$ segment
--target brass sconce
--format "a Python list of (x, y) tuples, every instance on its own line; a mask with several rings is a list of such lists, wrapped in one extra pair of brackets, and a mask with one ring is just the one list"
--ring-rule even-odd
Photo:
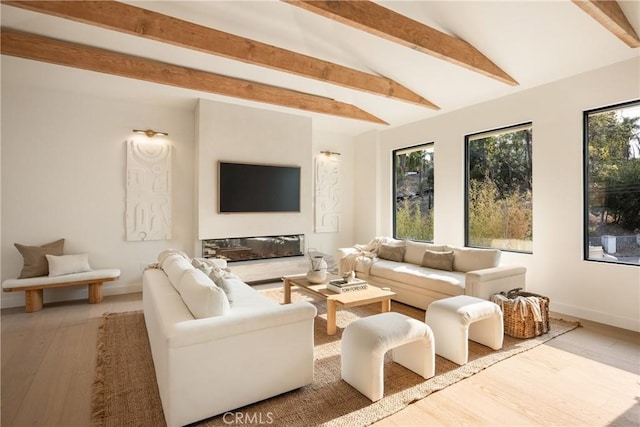
[(320, 153), (326, 155), (324, 156), (331, 157), (333, 155), (339, 156), (342, 154), (338, 152), (326, 151), (326, 150), (324, 151), (320, 151)]
[(144, 134), (148, 137), (151, 138), (157, 135), (162, 136), (168, 136), (168, 133), (155, 131), (151, 129), (141, 130), (137, 129), (133, 129), (133, 132), (137, 133)]

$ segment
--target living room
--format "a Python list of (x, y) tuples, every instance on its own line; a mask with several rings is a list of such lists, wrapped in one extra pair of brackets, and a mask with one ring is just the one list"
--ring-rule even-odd
[[(42, 244), (65, 237), (67, 253), (89, 252), (92, 266), (118, 266), (122, 273), (120, 281), (105, 288), (105, 295), (140, 291), (141, 265), (151, 263), (162, 249), (173, 247), (195, 255), (201, 252), (201, 238), (238, 237), (303, 233), (309, 246), (332, 256), (337, 248), (367, 241), (391, 231), (391, 210), (390, 155), (392, 149), (434, 140), (437, 148), (435, 230), (437, 242), (464, 243), (463, 140), (467, 133), (532, 120), (535, 131), (534, 189), (534, 228), (540, 231), (532, 254), (503, 253), (505, 262), (527, 266), (527, 288), (552, 298), (554, 310), (570, 315), (638, 331), (639, 270), (633, 266), (586, 262), (582, 260), (581, 212), (582, 208), (582, 110), (629, 100), (639, 88), (634, 77), (639, 66), (636, 59), (396, 129), (351, 136), (313, 131), (311, 121), (294, 115), (204, 100), (184, 109), (166, 108), (14, 84), (8, 85), (9, 79), (35, 79), (44, 65), (32, 64), (26, 69), (22, 61), (3, 57), (3, 97), (5, 101), (3, 133), (3, 278), (18, 277), (23, 262), (13, 243)], [(173, 238), (169, 241), (128, 242), (123, 239), (125, 143), (134, 127), (158, 127), (161, 122), (173, 147)], [(223, 215), (216, 213), (215, 183), (216, 161), (226, 159), (302, 166), (302, 208), (299, 214), (257, 214)], [(339, 233), (313, 233), (312, 163), (322, 150), (340, 152), (342, 209)], [(82, 290), (58, 289), (50, 301), (82, 298)], [(22, 295), (3, 294), (3, 308), (23, 304)], [(557, 191), (557, 182), (563, 182), (563, 191)]]
[[(24, 260), (13, 244), (41, 245), (64, 237), (66, 254), (88, 253), (92, 268), (118, 267), (121, 271), (120, 280), (103, 286), (106, 298), (141, 293), (141, 273), (164, 249), (175, 248), (197, 257), (202, 254), (202, 239), (289, 234), (304, 234), (306, 246), (333, 256), (338, 248), (366, 242), (377, 236), (390, 236), (393, 228), (392, 150), (433, 141), (437, 155), (435, 170), (435, 243), (465, 246), (465, 169), (464, 138), (469, 134), (532, 121), (534, 138), (533, 181), (533, 253), (502, 252), (502, 263), (527, 267), (527, 290), (550, 297), (552, 312), (630, 331), (640, 332), (640, 270), (637, 265), (584, 261), (583, 202), (583, 111), (640, 99), (640, 59), (636, 48), (629, 58), (588, 69), (497, 97), (390, 127), (375, 124), (362, 133), (350, 120), (303, 113), (284, 107), (265, 107), (258, 103), (204, 95), (175, 88), (158, 90), (158, 84), (110, 76), (2, 55), (2, 212), (1, 279), (17, 278)], [(154, 139), (172, 146), (172, 219), (170, 240), (126, 241), (125, 234), (127, 141), (145, 137), (131, 130), (148, 128), (169, 133)], [(299, 213), (261, 214), (221, 214), (217, 212), (217, 162), (223, 160), (301, 167), (301, 208)], [(316, 232), (314, 226), (314, 168), (323, 151), (340, 153), (340, 219), (338, 232)], [(44, 305), (87, 299), (87, 291), (74, 287), (46, 291)], [(24, 306), (24, 295), (20, 292), (2, 293), (2, 309)], [(117, 93), (109, 89), (117, 82)]]

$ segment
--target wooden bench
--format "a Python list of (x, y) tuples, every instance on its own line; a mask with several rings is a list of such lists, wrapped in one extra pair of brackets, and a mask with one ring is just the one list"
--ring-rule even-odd
[(21, 279), (12, 279), (6, 280), (2, 283), (3, 291), (7, 292), (20, 291), (25, 291), (25, 311), (30, 313), (41, 310), (43, 306), (43, 289), (71, 286), (88, 285), (88, 300), (89, 304), (94, 304), (99, 303), (103, 300), (102, 289), (103, 282), (113, 281), (118, 280), (120, 275), (120, 269), (102, 269), (51, 277), (47, 276)]

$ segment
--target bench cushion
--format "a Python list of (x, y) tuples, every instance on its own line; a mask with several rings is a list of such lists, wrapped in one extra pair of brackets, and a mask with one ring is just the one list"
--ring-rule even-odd
[(21, 279), (9, 279), (4, 281), (2, 286), (5, 291), (19, 290), (25, 288), (40, 286), (45, 287), (55, 285), (67, 284), (72, 285), (75, 283), (81, 284), (88, 281), (107, 280), (114, 280), (120, 277), (120, 269), (100, 269), (86, 272), (76, 273), (65, 275), (52, 277), (46, 276)]

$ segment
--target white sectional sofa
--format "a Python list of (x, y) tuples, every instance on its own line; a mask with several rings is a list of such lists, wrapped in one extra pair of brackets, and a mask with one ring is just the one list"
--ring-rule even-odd
[(432, 301), (458, 295), (470, 295), (488, 300), (492, 294), (516, 288), (525, 288), (526, 267), (499, 265), (501, 251), (493, 249), (464, 248), (379, 237), (366, 244), (338, 249), (337, 256), (340, 274), (350, 271), (355, 271), (357, 277), (379, 287), (388, 287), (398, 295), (393, 299), (425, 310)]
[(314, 362), (314, 343), (313, 326), (316, 310), (314, 306), (306, 302), (282, 305), (270, 299), (221, 269), (221, 265), (203, 260), (193, 261), (182, 255), (168, 252), (160, 255), (158, 265), (143, 272), (143, 308), (164, 415), (168, 426), (181, 426), (226, 412), (312, 383)]

